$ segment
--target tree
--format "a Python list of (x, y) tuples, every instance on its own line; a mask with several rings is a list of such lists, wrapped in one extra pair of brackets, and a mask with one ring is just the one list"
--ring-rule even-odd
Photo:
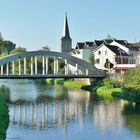
[(90, 64), (95, 65), (94, 55), (93, 54), (89, 56), (89, 60), (88, 58)]
[(26, 52), (26, 48), (19, 47), (11, 51), (11, 54), (21, 53), (22, 52)]
[(42, 46), (42, 50), (46, 51), (50, 51), (50, 49), (47, 45), (43, 47)]
[(4, 40), (0, 40), (0, 55), (6, 54), (5, 55), (11, 54), (9, 53), (16, 48), (16, 44), (13, 43), (13, 42), (6, 40), (2, 41)]
[(138, 67), (130, 69), (124, 73), (124, 83), (126, 88), (129, 88), (135, 90), (140, 90), (140, 66), (138, 66)]

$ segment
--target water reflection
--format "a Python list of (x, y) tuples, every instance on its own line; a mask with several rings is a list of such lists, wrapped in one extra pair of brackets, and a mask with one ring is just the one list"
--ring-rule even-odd
[[(82, 139), (80, 140), (96, 138), (97, 139), (113, 139), (117, 140), (120, 139), (136, 139), (140, 137), (135, 133), (140, 133), (140, 118), (139, 111), (140, 113), (140, 108), (134, 108), (134, 106), (129, 104), (129, 105), (122, 101), (104, 101), (94, 95), (84, 91), (66, 88), (62, 86), (48, 86), (41, 84), (36, 83), (32, 81), (27, 82), (27, 81), (13, 83), (12, 81), (8, 81), (5, 86), (9, 87), (10, 95), (9, 111), (10, 115), (10, 125), (8, 129), (7, 135), (7, 139), (14, 139), (16, 136), (20, 139), (39, 139), (43, 140), (48, 139), (56, 139), (60, 140), (65, 139), (69, 140), (74, 139)], [(64, 133), (59, 133), (62, 129)], [(24, 138), (22, 137), (24, 133)]]
[(137, 135), (138, 135), (139, 138), (140, 136), (140, 106), (138, 106), (132, 103), (127, 103), (129, 104), (125, 104), (123, 110), (123, 115), (125, 118), (125, 126), (130, 130), (128, 131), (132, 131)]

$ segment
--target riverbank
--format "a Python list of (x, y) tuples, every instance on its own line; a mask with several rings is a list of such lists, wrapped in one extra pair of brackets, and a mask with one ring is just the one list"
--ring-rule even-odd
[(5, 140), (6, 136), (6, 131), (8, 126), (9, 120), (8, 107), (4, 98), (0, 96), (0, 140)]
[(66, 79), (62, 78), (54, 79), (50, 78), (46, 80), (46, 83), (49, 84), (63, 85), (67, 87), (76, 88), (77, 88), (91, 92), (95, 93), (100, 97), (104, 99), (108, 99), (111, 100), (117, 98), (118, 98), (133, 102), (139, 102), (140, 100), (140, 95), (138, 91), (133, 92), (135, 91), (129, 89), (121, 88), (119, 81), (115, 80), (110, 79), (112, 78), (106, 78), (102, 80), (99, 80), (90, 85), (84, 82), (80, 81), (76, 81), (73, 79)]
[(87, 86), (88, 84), (86, 82), (80, 81), (76, 81), (73, 79), (67, 79), (61, 78), (53, 79), (55, 78), (51, 79), (53, 78), (48, 78), (47, 80), (46, 78), (46, 83), (49, 84), (54, 84), (63, 85), (67, 87), (73, 88), (77, 88), (81, 89), (83, 86)]

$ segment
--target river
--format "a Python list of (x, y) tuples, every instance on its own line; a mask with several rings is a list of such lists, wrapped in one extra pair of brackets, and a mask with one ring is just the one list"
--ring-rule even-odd
[(96, 96), (92, 93), (86, 91), (67, 88), (63, 86), (58, 86), (47, 85), (42, 83), (38, 83), (32, 80), (1, 80), (0, 85), (4, 85), (4, 87), (8, 88), (9, 106), (10, 123), (7, 132), (7, 136), (6, 140), (70, 140), (108, 140), (116, 140), (120, 139), (127, 140), (136, 140), (140, 139), (140, 108), (128, 103), (121, 100), (104, 100)]

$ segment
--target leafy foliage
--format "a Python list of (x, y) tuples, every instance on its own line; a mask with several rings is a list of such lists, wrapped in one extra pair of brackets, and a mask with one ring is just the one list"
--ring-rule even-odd
[(18, 47), (19, 48), (15, 48), (15, 49), (11, 51), (11, 54), (21, 53), (22, 52), (26, 52), (26, 48)]
[(10, 52), (16, 48), (16, 44), (13, 43), (13, 42), (5, 40), (3, 41), (4, 40), (0, 40), (0, 55), (2, 56), (10, 54)]
[(89, 63), (93, 65), (95, 64), (94, 55), (90, 55), (89, 58)]
[(129, 70), (125, 72), (124, 77), (124, 79), (125, 87), (128, 88), (136, 90), (140, 90), (140, 66), (132, 69), (129, 69)]

